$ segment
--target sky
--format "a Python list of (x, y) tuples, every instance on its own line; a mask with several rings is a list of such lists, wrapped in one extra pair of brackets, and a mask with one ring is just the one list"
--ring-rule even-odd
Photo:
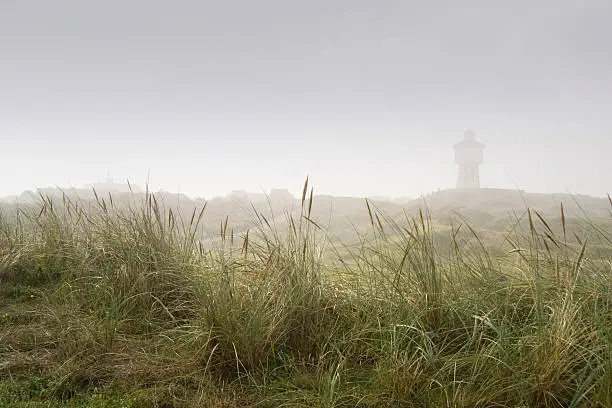
[(433, 0), (423, 1), (401, 0), (173, 0), (0, 0), (0, 197), (50, 185), (81, 187), (112, 175), (116, 179), (199, 197), (214, 197), (240, 188), (255, 192), (284, 186), (297, 195), (307, 174), (316, 193), (333, 195), (412, 197), (455, 186), (457, 173), (452, 145), (462, 140), (465, 129), (474, 129), (477, 140), (486, 145), (480, 176), (483, 187), (522, 189), (531, 192), (564, 192), (602, 196), (612, 191), (612, 0)]

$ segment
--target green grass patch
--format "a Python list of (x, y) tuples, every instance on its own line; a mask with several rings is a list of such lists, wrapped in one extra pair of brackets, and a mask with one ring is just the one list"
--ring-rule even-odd
[(180, 216), (148, 193), (140, 205), (121, 206), (102, 198), (94, 204), (43, 199), (38, 208), (25, 209), (16, 217), (0, 219), (0, 406), (33, 407), (425, 407), (612, 407), (612, 239), (610, 232), (586, 219), (575, 229), (566, 222), (564, 213), (553, 223), (531, 209), (511, 223), (504, 234), (492, 234), (496, 247), (491, 249), (488, 233), (471, 228), (466, 219), (446, 220), (442, 227), (424, 211), (398, 221), (368, 203), (363, 207), (371, 227), (366, 234), (355, 233), (354, 244), (341, 245), (311, 218), (312, 198), (305, 185), (300, 216), (287, 215), (282, 232), (264, 213), (252, 213), (257, 222), (249, 232), (236, 237), (225, 222), (212, 249), (204, 249), (198, 227), (206, 211)]

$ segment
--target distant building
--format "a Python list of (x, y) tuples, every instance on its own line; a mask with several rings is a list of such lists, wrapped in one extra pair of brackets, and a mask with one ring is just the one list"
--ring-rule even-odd
[(283, 206), (290, 206), (295, 200), (294, 196), (290, 193), (288, 189), (274, 188), (276, 189), (271, 189), (270, 194), (270, 201), (275, 204), (279, 204)]
[(480, 188), (479, 165), (483, 163), (483, 152), (485, 145), (475, 140), (473, 131), (469, 130), (464, 133), (464, 140), (454, 145), (455, 153), (455, 162), (458, 166), (458, 171), (457, 188), (462, 189), (475, 189)]
[(102, 182), (98, 182), (91, 184), (86, 185), (85, 188), (87, 190), (95, 190), (98, 194), (115, 193), (141, 193), (143, 189), (133, 184), (129, 184), (128, 182), (120, 183), (115, 181), (113, 177), (108, 173), (106, 179)]
[(238, 201), (249, 202), (249, 197), (248, 193), (244, 190), (234, 190), (227, 194), (227, 198)]

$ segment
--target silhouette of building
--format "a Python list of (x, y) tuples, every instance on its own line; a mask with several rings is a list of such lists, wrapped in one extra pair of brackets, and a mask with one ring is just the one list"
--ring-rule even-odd
[(457, 188), (462, 189), (469, 189), (480, 188), (479, 165), (483, 163), (483, 152), (485, 145), (475, 140), (473, 131), (469, 130), (464, 133), (464, 140), (454, 145), (455, 153), (455, 162), (458, 166), (458, 171)]
[(248, 203), (249, 201), (249, 196), (246, 190), (234, 190), (227, 194), (227, 198), (237, 201)]
[(112, 193), (129, 193), (131, 192), (138, 193), (142, 192), (142, 189), (135, 185), (126, 183), (122, 183), (116, 182), (112, 176), (108, 172), (106, 179), (102, 182), (98, 182), (84, 186), (87, 190), (94, 189), (97, 193), (101, 194)]
[(270, 192), (269, 198), (272, 203), (284, 207), (290, 207), (293, 202), (295, 198), (289, 191), (288, 189), (280, 188), (273, 188)]

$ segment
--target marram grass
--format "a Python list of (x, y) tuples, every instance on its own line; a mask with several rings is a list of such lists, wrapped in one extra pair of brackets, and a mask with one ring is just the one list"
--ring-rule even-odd
[[(101, 197), (95, 205), (65, 199), (59, 203), (43, 197), (39, 207), (0, 218), (0, 406), (177, 407), (612, 407), (612, 258), (591, 255), (588, 236), (571, 235), (561, 208), (561, 225), (552, 225), (535, 211), (526, 211), (527, 230), (509, 229), (504, 249), (491, 254), (478, 233), (463, 222), (452, 226), (444, 252), (438, 245), (429, 213), (423, 212), (399, 221), (379, 213), (369, 201), (363, 206), (371, 222), (371, 232), (355, 238), (359, 245), (341, 246), (311, 217), (312, 193), (305, 184), (300, 214), (287, 216), (282, 232), (265, 214), (254, 213), (258, 225), (238, 238), (222, 223), (219, 241), (212, 250), (202, 247), (198, 227), (205, 211), (186, 216), (175, 214), (149, 193), (142, 204), (123, 206)], [(592, 228), (611, 245), (611, 232)]]

